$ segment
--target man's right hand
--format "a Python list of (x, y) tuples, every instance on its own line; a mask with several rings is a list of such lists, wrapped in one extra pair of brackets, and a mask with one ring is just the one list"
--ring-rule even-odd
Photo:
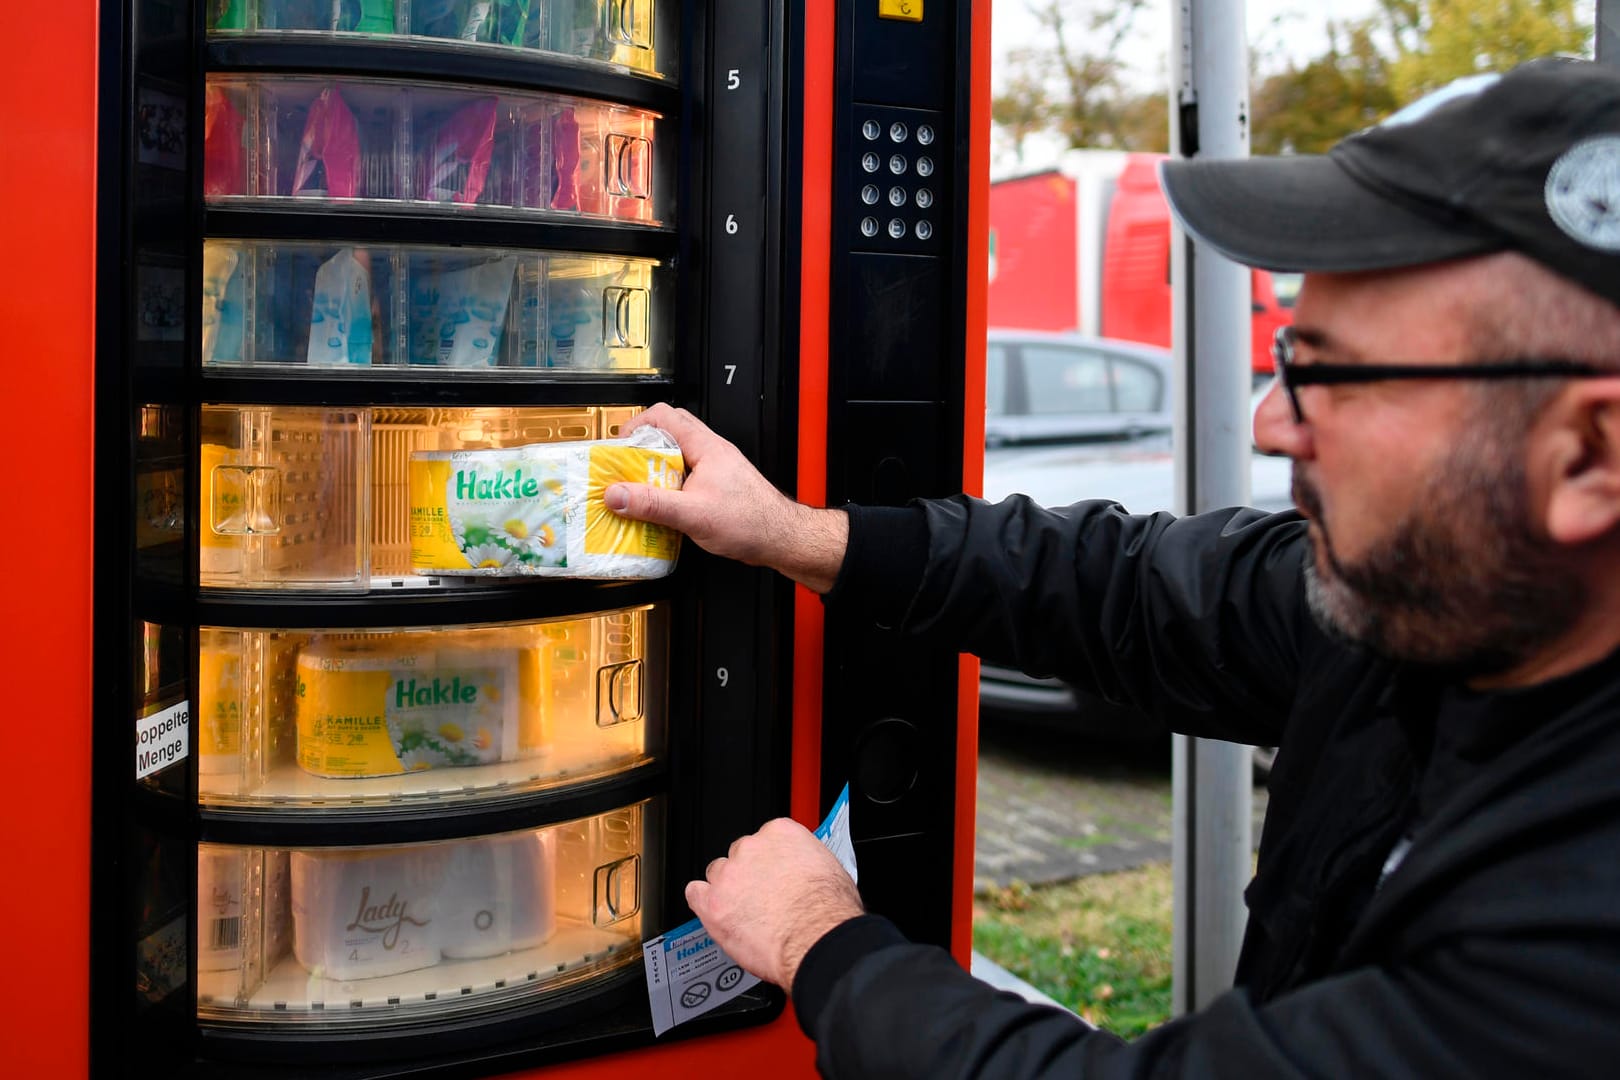
[(607, 507), (622, 516), (676, 528), (708, 552), (754, 565), (770, 567), (822, 594), (831, 588), (844, 558), (848, 533), (847, 515), (841, 511), (811, 508), (792, 501), (773, 486), (736, 447), (713, 432), (689, 412), (660, 402), (622, 426), (621, 436), (648, 425), (668, 431), (680, 445), (688, 474), (680, 490), (663, 489), (640, 483), (616, 483), (605, 491)]

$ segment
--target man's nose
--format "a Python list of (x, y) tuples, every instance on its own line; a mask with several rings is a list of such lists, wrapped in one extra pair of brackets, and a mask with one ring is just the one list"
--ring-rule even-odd
[(1255, 446), (1264, 453), (1284, 455), (1296, 460), (1308, 459), (1314, 454), (1314, 442), (1309, 423), (1297, 422), (1287, 395), (1278, 381), (1274, 380), (1266, 392), (1254, 415), (1253, 436)]

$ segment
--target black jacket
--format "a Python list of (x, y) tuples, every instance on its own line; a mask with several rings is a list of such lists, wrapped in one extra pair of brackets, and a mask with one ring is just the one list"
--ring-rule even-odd
[[(819, 1068), (829, 1077), (1074, 1076), (1502, 1076), (1609, 1075), (1620, 1072), (1620, 656), (1545, 686), (1506, 694), (1470, 694), (1433, 671), (1404, 670), (1327, 637), (1305, 609), (1302, 568), (1310, 546), (1298, 515), (1235, 510), (1190, 517), (1134, 517), (1101, 501), (1049, 512), (1018, 496), (996, 506), (963, 497), (901, 510), (852, 511), (849, 558), (830, 598), (935, 641), (1151, 709), (1178, 732), (1279, 747), (1235, 988), (1198, 1013), (1168, 1023), (1129, 1044), (970, 979), (943, 950), (906, 943), (887, 921), (867, 915), (836, 928), (808, 953), (792, 989), (801, 1024), (817, 1042)], [(1380, 870), (1403, 834), (1413, 841), (1404, 859), (1380, 885)]]

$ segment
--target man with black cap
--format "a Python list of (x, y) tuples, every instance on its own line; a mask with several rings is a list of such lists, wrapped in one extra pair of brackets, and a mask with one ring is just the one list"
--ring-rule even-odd
[(1292, 327), (1276, 341), (1277, 380), (1254, 417), (1257, 444), (1293, 458), (1296, 512), (1133, 516), (1105, 501), (1046, 511), (1018, 496), (995, 505), (961, 496), (894, 509), (801, 507), (774, 490), (739, 454), (688, 415), (660, 406), (645, 415), (679, 437), (693, 473), (682, 493), (626, 485), (608, 493), (627, 515), (670, 523), (717, 553), (776, 568), (844, 605), (931, 640), (1062, 678), (1154, 712), (1178, 732), (1279, 747), (1235, 989), (1130, 1044), (972, 981), (942, 950), (907, 943), (887, 921), (867, 914), (838, 863), (800, 825), (781, 819), (740, 840), (686, 891), (693, 910), (738, 963), (790, 991), (823, 1073), (840, 1078), (955, 1075), (1488, 1076), (1607, 1074), (1620, 1067), (1620, 542), (1620, 73), (1587, 62), (1551, 60), (1460, 83), (1317, 157), (1166, 163), (1161, 179), (1175, 213), (1200, 242), (1252, 267), (1306, 272)]

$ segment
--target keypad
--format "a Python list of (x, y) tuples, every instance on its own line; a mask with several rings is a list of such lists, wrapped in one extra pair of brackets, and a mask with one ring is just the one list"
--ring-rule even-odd
[(941, 114), (928, 110), (859, 105), (855, 107), (853, 152), (859, 170), (856, 191), (859, 202), (850, 224), (858, 235), (856, 242), (862, 249), (919, 252), (938, 250), (942, 221), (939, 216), (950, 204), (943, 199), (946, 176), (938, 171), (941, 165)]

